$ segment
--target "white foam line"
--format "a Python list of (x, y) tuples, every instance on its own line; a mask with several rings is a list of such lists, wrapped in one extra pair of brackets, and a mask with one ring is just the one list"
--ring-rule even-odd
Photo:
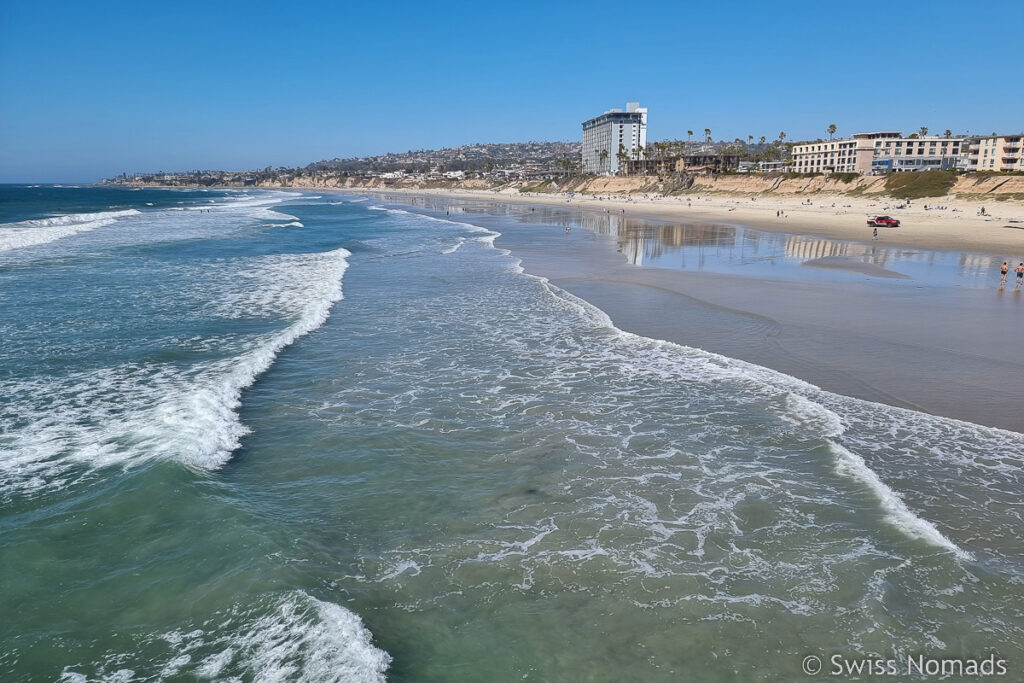
[[(157, 656), (142, 660), (138, 651), (104, 653), (99, 660), (88, 665), (78, 664), (65, 667), (59, 680), (64, 683), (92, 680), (116, 681), (153, 680), (174, 677), (190, 680), (216, 680), (295, 681), (299, 683), (383, 683), (392, 660), (388, 653), (374, 645), (372, 635), (357, 614), (336, 604), (317, 599), (301, 591), (291, 591), (275, 604), (250, 608), (239, 606), (226, 613), (216, 613), (199, 628), (185, 627), (181, 630), (150, 636), (145, 642)], [(138, 669), (158, 667), (159, 674), (132, 670), (128, 664)], [(237, 671), (241, 676), (227, 676)]]
[(908, 508), (898, 493), (882, 482), (875, 472), (868, 467), (863, 458), (834, 441), (829, 440), (829, 447), (836, 456), (835, 467), (837, 473), (855, 480), (870, 488), (877, 497), (889, 523), (911, 538), (922, 540), (955, 553), (960, 559), (973, 560), (971, 554), (961, 549), (926, 520), (918, 516)]
[(781, 416), (783, 420), (819, 433), (824, 437), (836, 439), (842, 435), (845, 431), (841, 418), (834, 412), (824, 406), (798, 394), (788, 392), (786, 396), (786, 405), (787, 413)]
[(465, 243), (465, 239), (460, 237), (457, 240), (455, 244), (451, 246), (443, 248), (440, 253), (445, 254), (450, 254), (456, 251)]
[(141, 214), (137, 209), (64, 215), (47, 218), (29, 220), (13, 223), (0, 225), (0, 252), (56, 241), (62, 238), (115, 223), (119, 218)]
[[(466, 228), (475, 233), (485, 233), (485, 236), (473, 238), (475, 241), (483, 243), (493, 248), (495, 239), (501, 235), (501, 233), (484, 227), (447, 218), (439, 218), (427, 215), (400, 209), (395, 209), (380, 207), (368, 207), (389, 212), (389, 213), (409, 215), (433, 221), (455, 225)], [(507, 255), (511, 253), (506, 250), (502, 250)], [(518, 271), (522, 272), (521, 267)]]
[[(546, 278), (526, 273), (521, 266), (521, 259), (515, 259), (520, 274), (540, 281), (551, 295), (575, 307), (596, 327), (608, 329), (624, 340), (643, 343), (702, 355), (709, 359), (724, 362), (725, 366), (709, 364), (709, 369), (742, 376), (760, 382), (769, 382), (790, 389), (826, 393), (818, 387), (799, 379), (768, 368), (665, 340), (658, 340), (640, 336), (617, 328), (607, 313), (590, 303), (554, 285)], [(829, 443), (837, 455), (836, 469), (839, 473), (853, 478), (870, 487), (876, 494), (889, 522), (912, 538), (924, 540), (952, 552), (962, 559), (969, 560), (973, 557), (948, 539), (929, 522), (910, 511), (897, 493), (887, 486), (866, 464), (863, 459), (831, 439)], [(832, 411), (797, 394), (790, 393), (787, 397), (787, 404), (804, 420), (813, 421), (824, 436), (838, 437), (844, 430), (839, 417)], [(493, 248), (493, 241), (500, 233), (488, 230), (495, 234), (488, 238)], [(510, 256), (510, 250), (498, 249)]]
[[(88, 397), (86, 405), (66, 399), (61, 405), (68, 409), (37, 418), (31, 428), (19, 430), (13, 444), (0, 443), (0, 496), (20, 491), (27, 493), (62, 486), (89, 473), (74, 473), (73, 467), (85, 465), (90, 472), (119, 463), (129, 467), (154, 459), (177, 461), (192, 467), (212, 470), (227, 462), (248, 430), (238, 415), (242, 392), (273, 364), (279, 353), (298, 338), (320, 327), (328, 319), (332, 305), (342, 298), (342, 281), (350, 251), (340, 249), (328, 252), (296, 255), (310, 271), (297, 306), (286, 306), (287, 312), (298, 319), (279, 332), (260, 337), (249, 349), (231, 358), (199, 365), (183, 375), (171, 368), (110, 368), (77, 378), (79, 397)], [(13, 388), (31, 397), (53, 388), (41, 380), (16, 384)], [(263, 301), (258, 299), (252, 304), (276, 308), (289, 302), (270, 290)], [(119, 394), (131, 400), (126, 410), (110, 410), (105, 404)], [(165, 391), (151, 391), (151, 387), (166, 387)], [(140, 385), (134, 379), (149, 375)]]
[[(271, 366), (281, 351), (299, 338), (322, 326), (328, 318), (333, 304), (342, 299), (342, 278), (348, 266), (347, 258), (352, 253), (342, 248), (324, 254), (336, 257), (331, 282), (323, 298), (311, 303), (298, 321), (273, 336), (263, 345), (234, 359), (232, 369), (219, 384), (198, 389), (190, 394), (163, 407), (162, 413), (164, 420), (156, 437), (166, 442), (167, 427), (175, 427), (178, 433), (190, 434), (194, 449), (181, 457), (181, 461), (193, 466), (209, 469), (223, 466), (240, 445), (240, 438), (249, 431), (241, 422), (237, 410), (241, 403), (242, 391), (253, 384), (257, 378)], [(181, 403), (192, 409), (181, 410)], [(166, 446), (180, 447), (179, 443)]]

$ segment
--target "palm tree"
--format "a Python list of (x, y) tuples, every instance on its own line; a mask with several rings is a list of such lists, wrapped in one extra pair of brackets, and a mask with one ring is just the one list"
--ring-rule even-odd
[(706, 128), (704, 129), (705, 141), (707, 143), (711, 143), (712, 141), (712, 133), (710, 128)]
[(946, 129), (944, 132), (944, 137), (948, 138), (952, 137), (952, 132), (950, 129)]
[(629, 155), (624, 145), (620, 143), (616, 156), (619, 163), (619, 172), (621, 173), (628, 170), (627, 163), (629, 159)]
[(601, 167), (603, 168), (609, 156), (609, 151), (606, 149), (602, 149), (599, 153), (601, 163)]
[(919, 129), (920, 135), (920, 137), (925, 137), (927, 134), (929, 129), (925, 126), (923, 126)]
[(779, 134), (779, 139), (780, 143), (785, 140), (786, 136), (786, 133), (783, 131), (782, 130)]
[(837, 130), (837, 125), (833, 123), (828, 126), (829, 127), (825, 130), (830, 136), (830, 140), (834, 138), (833, 137)]
[(753, 142), (754, 136), (752, 135), (748, 135), (747, 138), (747, 146), (749, 147)]
[(759, 139), (759, 145), (761, 146), (765, 145), (766, 141), (766, 136), (761, 136)]
[(691, 130), (687, 130), (688, 140), (687, 139), (688, 144), (690, 142), (693, 135), (693, 131)]

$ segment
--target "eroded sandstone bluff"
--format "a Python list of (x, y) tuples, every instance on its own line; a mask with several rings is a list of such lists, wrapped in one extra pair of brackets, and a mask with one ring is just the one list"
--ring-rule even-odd
[[(646, 194), (719, 193), (733, 195), (788, 195), (833, 194), (884, 196), (902, 197), (907, 193), (894, 185), (892, 176), (816, 176), (810, 177), (785, 174), (697, 176), (682, 173), (670, 176), (591, 177), (503, 182), (483, 179), (441, 180), (410, 178), (392, 179), (336, 176), (323, 174), (295, 174), (244, 185), (251, 187), (275, 188), (400, 189), (411, 190), (428, 189), (512, 191), (547, 193), (575, 192), (582, 194)], [(995, 199), (1024, 199), (1024, 175), (962, 175), (949, 178), (949, 182), (919, 196), (991, 197)], [(136, 186), (159, 186), (167, 183), (138, 181), (130, 184)], [(240, 186), (244, 184), (227, 182), (224, 186)], [(896, 174), (900, 176), (915, 176), (919, 174)]]

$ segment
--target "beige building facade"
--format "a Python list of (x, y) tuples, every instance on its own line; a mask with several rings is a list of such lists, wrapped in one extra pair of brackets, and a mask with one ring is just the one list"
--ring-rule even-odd
[(993, 171), (997, 172), (1018, 171), (1024, 171), (1024, 152), (1021, 147), (1024, 142), (1024, 134), (1008, 134), (1004, 135), (985, 136), (973, 139), (969, 148), (967, 169), (971, 171)]
[(902, 133), (893, 130), (855, 134), (850, 138), (795, 145), (792, 150), (792, 170), (801, 173), (858, 173), (863, 174), (957, 168), (966, 168), (966, 138), (937, 136), (927, 137), (903, 138)]
[(889, 140), (876, 140), (872, 161), (871, 172), (876, 173), (955, 169), (967, 170), (967, 157), (968, 139), (960, 136), (925, 136), (923, 137)]
[(792, 171), (802, 173), (870, 173), (875, 143), (903, 137), (900, 132), (874, 132), (856, 134), (849, 138), (796, 145), (792, 148)]

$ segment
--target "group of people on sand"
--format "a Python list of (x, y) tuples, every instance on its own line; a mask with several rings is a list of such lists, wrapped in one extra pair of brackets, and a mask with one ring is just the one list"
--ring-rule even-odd
[[(1016, 277), (1016, 283), (1019, 288), (1024, 284), (1024, 263), (1020, 263), (1015, 269)], [(1001, 285), (1006, 285), (1009, 267), (1007, 262), (1004, 262), (1000, 268), (1001, 276)]]

